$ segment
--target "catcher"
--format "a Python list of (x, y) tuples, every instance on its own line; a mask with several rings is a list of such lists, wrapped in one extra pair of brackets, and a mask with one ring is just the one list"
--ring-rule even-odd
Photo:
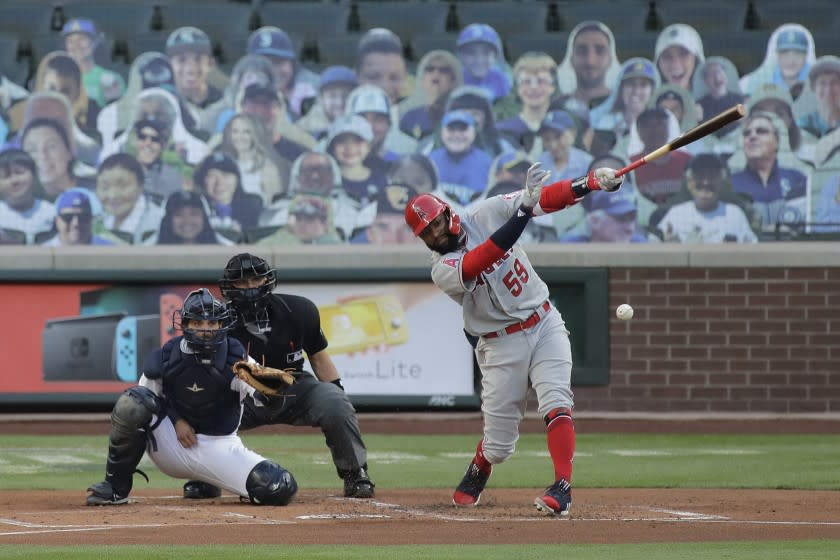
[[(173, 326), (182, 329), (183, 336), (174, 337), (153, 353), (147, 361), (138, 386), (128, 389), (118, 400), (112, 412), (105, 480), (88, 487), (87, 505), (114, 505), (126, 503), (132, 486), (134, 472), (140, 472), (136, 468), (145, 451), (163, 473), (176, 478), (192, 478), (236, 494), (254, 504), (287, 505), (297, 492), (297, 484), (292, 474), (279, 465), (246, 448), (237, 433), (245, 397), (262, 402), (271, 401), (271, 393), (294, 382), (294, 377), (283, 371), (264, 371), (249, 359), (241, 342), (227, 336), (234, 319), (227, 305), (215, 299), (205, 287), (190, 293), (173, 318)], [(261, 396), (244, 379), (266, 378), (265, 383), (255, 382), (266, 389), (266, 396)]]
[[(374, 498), (374, 484), (367, 472), (367, 452), (361, 435), (355, 410), (343, 389), (337, 369), (327, 351), (328, 343), (320, 327), (320, 316), (314, 303), (302, 296), (272, 293), (276, 285), (276, 275), (263, 258), (247, 253), (240, 253), (230, 259), (219, 282), (221, 293), (234, 309), (238, 320), (232, 336), (241, 341), (258, 361), (276, 370), (294, 374), (295, 383), (291, 386), (263, 379), (257, 379), (278, 389), (278, 394), (267, 399), (250, 396), (245, 399), (241, 429), (246, 430), (268, 424), (320, 427), (323, 432), (339, 477), (343, 480), (344, 497), (361, 498)], [(218, 487), (196, 480), (184, 485), (185, 498), (212, 498), (221, 494)], [(303, 371), (304, 352), (315, 375)]]

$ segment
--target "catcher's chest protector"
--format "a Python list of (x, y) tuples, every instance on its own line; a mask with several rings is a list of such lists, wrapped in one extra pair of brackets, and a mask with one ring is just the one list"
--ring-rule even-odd
[[(224, 343), (214, 357), (214, 364), (201, 364), (194, 355), (181, 353), (179, 344), (173, 345), (164, 366), (162, 377), (164, 392), (171, 407), (194, 428), (196, 432), (217, 435), (231, 433), (236, 429), (241, 408), (238, 392), (231, 389), (231, 383), (234, 377), (232, 370), (227, 363), (230, 358), (237, 358), (232, 354), (227, 353), (228, 345)], [(222, 364), (221, 370), (215, 364)]]

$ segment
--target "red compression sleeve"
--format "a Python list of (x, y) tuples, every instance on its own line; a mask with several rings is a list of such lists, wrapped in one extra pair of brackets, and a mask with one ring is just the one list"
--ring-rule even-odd
[(477, 277), (485, 269), (498, 260), (505, 254), (505, 250), (494, 243), (492, 239), (487, 239), (478, 246), (466, 253), (463, 259), (462, 268), (462, 277), (464, 281), (470, 281)]
[(546, 213), (554, 212), (575, 204), (578, 199), (572, 189), (573, 180), (567, 179), (546, 185), (542, 190), (539, 203), (541, 209)]
[(462, 266), (462, 277), (463, 281), (469, 281), (477, 277), (482, 271), (501, 258), (517, 241), (530, 220), (532, 210), (521, 205), (500, 228), (496, 230), (490, 237), (478, 246), (465, 254)]
[(575, 449), (576, 437), (570, 409), (553, 409), (546, 417), (547, 444), (555, 472), (555, 480), (563, 479), (570, 482), (572, 476), (573, 458)]

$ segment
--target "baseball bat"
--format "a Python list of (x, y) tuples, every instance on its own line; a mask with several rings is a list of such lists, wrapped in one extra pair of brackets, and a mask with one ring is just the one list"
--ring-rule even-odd
[(746, 112), (743, 104), (738, 104), (687, 131), (675, 139), (638, 159), (627, 166), (616, 171), (616, 177), (621, 176), (641, 166), (665, 155), (670, 152), (694, 142), (745, 116)]

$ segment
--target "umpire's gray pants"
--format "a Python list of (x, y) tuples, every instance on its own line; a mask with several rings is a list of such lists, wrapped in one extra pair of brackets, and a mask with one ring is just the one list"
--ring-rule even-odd
[(248, 430), (262, 425), (281, 424), (320, 427), (324, 434), (339, 476), (343, 479), (348, 474), (361, 468), (367, 469), (367, 452), (361, 436), (355, 409), (344, 391), (332, 383), (321, 382), (311, 374), (305, 373), (297, 376), (295, 384), (286, 389), (287, 395), (272, 398), (267, 406), (258, 406), (250, 396), (245, 399), (240, 430)]

